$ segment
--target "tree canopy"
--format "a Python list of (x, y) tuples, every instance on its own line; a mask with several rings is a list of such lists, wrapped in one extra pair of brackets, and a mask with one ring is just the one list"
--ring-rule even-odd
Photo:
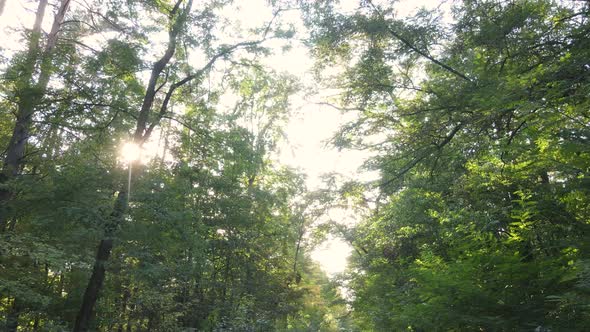
[(380, 193), (370, 216), (352, 230), (355, 245), (363, 251), (353, 258), (348, 277), (353, 295), (353, 315), (360, 330), (463, 331), (550, 331), (582, 331), (588, 324), (588, 212), (589, 132), (588, 95), (590, 79), (588, 3), (564, 1), (462, 1), (448, 11), (423, 9), (408, 18), (396, 16), (396, 3), (388, 4), (366, 1), (351, 13), (341, 13), (327, 1), (309, 7), (308, 21), (315, 23), (312, 38), (320, 69), (339, 62), (343, 74), (323, 79), (343, 92), (334, 103), (359, 116), (333, 137), (338, 147), (371, 150), (376, 156), (367, 161), (366, 168), (380, 171), (380, 179), (372, 184)]
[[(234, 1), (153, 0), (105, 1), (35, 0), (24, 3), (30, 13), (24, 24), (4, 29), (8, 42), (0, 50), (0, 330), (12, 331), (584, 331), (590, 324), (590, 61), (590, 6), (587, 2), (547, 0), (445, 2), (404, 15), (404, 1), (267, 1), (254, 18), (239, 15), (250, 3)], [(379, 174), (373, 182), (328, 175), (323, 188), (307, 188), (305, 173), (282, 164), (277, 156), (297, 101), (313, 94), (320, 104), (354, 116), (331, 137), (333, 149), (366, 151), (364, 170)], [(354, 249), (345, 272), (330, 279), (311, 258), (311, 250), (329, 235), (341, 237)], [(289, 49), (294, 41), (307, 47), (313, 59), (314, 82), (272, 68), (268, 57)], [(355, 213), (360, 220), (355, 224), (325, 218), (327, 212), (338, 210), (344, 219)], [(0, 20), (11, 14), (5, 1), (0, 1)], [(292, 23), (295, 14), (303, 23)]]

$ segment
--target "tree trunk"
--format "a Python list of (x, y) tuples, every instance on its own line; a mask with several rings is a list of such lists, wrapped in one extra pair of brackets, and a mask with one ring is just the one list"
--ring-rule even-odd
[[(33, 77), (34, 69), (38, 56), (41, 33), (41, 27), (47, 4), (47, 0), (41, 0), (37, 8), (34, 25), (29, 38), (29, 48), (22, 67), (22, 72), (16, 84), (17, 87), (15, 93), (18, 97), (18, 107), (16, 115), (16, 120), (11, 138), (8, 145), (0, 178), (0, 183), (4, 183), (10, 180), (19, 174), (24, 153), (24, 149), (28, 133), (28, 127), (30, 124), (30, 109), (32, 105), (30, 96), (27, 96), (32, 90), (31, 82)], [(4, 226), (6, 224), (7, 214), (4, 206), (11, 196), (10, 189), (2, 188), (0, 192), (0, 225)]]
[[(87, 332), (92, 318), (95, 304), (103, 284), (105, 277), (105, 266), (109, 259), (113, 246), (113, 236), (116, 230), (121, 224), (127, 209), (127, 189), (120, 190), (111, 215), (110, 224), (105, 226), (105, 235), (98, 246), (96, 258), (92, 274), (87, 286), (79, 312), (77, 316), (73, 332)], [(179, 24), (182, 24), (192, 5), (192, 0), (189, 1), (186, 7), (179, 17), (174, 18), (183, 0), (177, 0), (173, 10), (170, 13), (170, 18), (173, 22), (169, 32), (169, 39), (167, 48), (163, 56), (153, 64), (149, 81), (139, 113), (136, 124), (136, 129), (133, 135), (133, 142), (140, 146), (149, 139), (150, 131), (145, 131), (148, 126), (149, 116), (152, 111), (154, 101), (158, 90), (156, 87), (160, 75), (166, 67), (174, 54), (176, 49), (177, 37), (180, 32), (180, 28)]]
[[(51, 54), (55, 46), (60, 26), (69, 7), (70, 0), (62, 0), (60, 7), (54, 18), (52, 29), (47, 38), (47, 43), (41, 59), (41, 64), (38, 81), (33, 83), (34, 70), (39, 59), (41, 27), (48, 1), (41, 0), (38, 7), (34, 25), (29, 42), (29, 49), (25, 60), (22, 66), (22, 75), (18, 82), (16, 94), (18, 107), (13, 132), (6, 151), (6, 155), (0, 179), (0, 183), (4, 183), (18, 176), (22, 169), (26, 144), (30, 135), (32, 120), (36, 107), (42, 99), (48, 84), (51, 73)], [(5, 205), (12, 195), (9, 189), (1, 189), (0, 194), (0, 205)], [(0, 210), (0, 225), (4, 225), (7, 216), (5, 211)]]
[(51, 73), (51, 54), (55, 47), (60, 27), (64, 19), (71, 0), (62, 0), (58, 11), (55, 15), (51, 30), (47, 38), (47, 42), (42, 56), (39, 77), (37, 83), (32, 82), (35, 69), (39, 56), (41, 32), (41, 27), (48, 1), (46, 0), (40, 0), (36, 14), (36, 18), (29, 42), (29, 49), (23, 67), (23, 74), (18, 84), (21, 88), (17, 91), (18, 103), (17, 117), (13, 133), (7, 151), (2, 173), (8, 177), (13, 177), (18, 175), (22, 166), (22, 160), (29, 135), (32, 118), (36, 106), (40, 101), (44, 94), (48, 84)]
[(113, 235), (120, 224), (127, 208), (127, 194), (126, 190), (121, 190), (118, 194), (113, 210), (110, 217), (109, 224), (105, 225), (105, 235), (99, 244), (92, 274), (88, 283), (79, 312), (77, 316), (73, 331), (75, 332), (88, 331), (91, 320), (93, 318), (94, 306), (105, 279), (106, 271), (106, 266), (113, 248)]
[[(20, 77), (16, 84), (17, 87), (15, 93), (18, 99), (17, 106), (16, 121), (13, 129), (13, 133), (6, 149), (6, 155), (2, 169), (0, 173), (0, 184), (3, 184), (14, 178), (20, 174), (25, 153), (26, 142), (29, 136), (30, 127), (38, 89), (33, 82), (34, 69), (38, 60), (39, 54), (41, 34), (41, 27), (47, 6), (49, 0), (40, 0), (36, 11), (34, 24), (29, 40), (29, 48), (22, 67), (22, 72)], [(8, 225), (9, 218), (6, 203), (12, 198), (12, 193), (10, 189), (3, 187), (0, 190), (0, 232), (14, 229), (16, 221), (15, 219)], [(18, 330), (18, 321), (21, 310), (19, 300), (15, 298), (6, 319), (6, 330), (12, 332)], [(5, 4), (5, 0), (0, 0), (0, 14), (2, 14)]]
[(98, 248), (93, 272), (87, 286), (77, 319), (74, 327), (74, 331), (88, 331), (89, 326), (93, 313), (94, 305), (98, 297), (99, 292), (103, 284), (105, 277), (105, 266), (108, 261), (110, 255), (113, 247), (113, 239), (111, 238), (100, 240)]

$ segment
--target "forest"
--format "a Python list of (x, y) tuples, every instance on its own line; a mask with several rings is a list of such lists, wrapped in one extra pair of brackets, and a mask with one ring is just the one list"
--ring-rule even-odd
[[(577, 0), (450, 0), (444, 1), (316, 0), (0, 0), (0, 331), (30, 331), (350, 331), (589, 331), (590, 321), (590, 2)], [(361, 152), (365, 160), (354, 177), (329, 172), (319, 187), (310, 187), (306, 171), (283, 163), (278, 155), (290, 145), (286, 130), (300, 103), (317, 103), (314, 113), (335, 109), (347, 119), (325, 144), (328, 150)], [(329, 276), (312, 257), (312, 250), (333, 237), (352, 247), (345, 272)], [(307, 74), (300, 77), (271, 65), (273, 57), (282, 59), (284, 68), (307, 61)], [(336, 210), (357, 220), (350, 224), (325, 216)], [(308, 54), (304, 59), (293, 59), (291, 54)]]

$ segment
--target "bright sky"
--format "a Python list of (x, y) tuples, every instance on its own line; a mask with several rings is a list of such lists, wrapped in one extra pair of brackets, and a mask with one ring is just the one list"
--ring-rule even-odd
[[(286, 129), (288, 141), (283, 144), (279, 158), (280, 162), (298, 168), (307, 175), (307, 185), (310, 190), (317, 189), (322, 186), (320, 178), (322, 174), (334, 172), (339, 173), (350, 179), (361, 180), (375, 179), (375, 174), (362, 173), (359, 168), (368, 156), (367, 152), (346, 150), (340, 151), (326, 144), (339, 127), (353, 118), (355, 114), (344, 114), (333, 108), (316, 104), (312, 101), (295, 98), (294, 113)], [(312, 258), (317, 261), (325, 272), (332, 276), (345, 271), (347, 260), (352, 251), (351, 246), (339, 238), (329, 237), (326, 241), (312, 252)], [(303, 79), (304, 83), (311, 81), (309, 73), (313, 61), (304, 46), (295, 44), (290, 52), (273, 56), (268, 63), (277, 70), (283, 70)], [(441, 1), (429, 0), (400, 0), (396, 5), (398, 15), (403, 16), (411, 15), (420, 7), (433, 8), (441, 4)], [(348, 224), (359, 218), (349, 211), (338, 211), (330, 216), (332, 220)], [(351, 0), (343, 0), (340, 5), (340, 11), (347, 13), (353, 12), (358, 6), (359, 1)], [(298, 28), (303, 29), (300, 22)], [(321, 102), (321, 97), (315, 99)]]
[[(342, 114), (336, 109), (316, 104), (322, 99), (321, 93), (312, 100), (306, 99), (301, 95), (294, 97), (292, 117), (285, 130), (288, 140), (281, 145), (278, 159), (281, 163), (297, 168), (307, 175), (307, 185), (310, 190), (317, 189), (322, 186), (320, 178), (322, 174), (335, 172), (356, 180), (369, 179), (376, 175), (359, 173), (359, 167), (368, 156), (365, 152), (353, 151), (339, 151), (325, 144), (339, 127), (350, 119), (354, 114)], [(281, 19), (293, 24), (299, 30), (296, 40), (291, 42), (292, 48), (287, 52), (277, 52), (264, 61), (275, 70), (287, 72), (300, 78), (304, 84), (312, 84), (310, 71), (313, 61), (306, 49), (297, 38), (305, 38), (305, 29), (298, 15), (298, 11), (283, 12)], [(12, 29), (30, 28), (33, 23), (33, 15), (38, 2), (27, 0), (9, 0), (0, 19), (0, 33), (3, 49), (14, 51), (23, 47), (22, 41), (9, 36), (15, 36)], [(230, 34), (238, 26), (244, 29), (258, 27), (269, 19), (272, 15), (265, 0), (248, 0), (246, 5), (246, 1), (236, 1), (233, 7), (223, 12), (235, 23), (220, 33), (227, 34), (227, 39), (243, 40), (249, 36), (234, 36)], [(344, 271), (351, 247), (340, 239), (332, 237), (313, 252), (312, 256), (328, 274), (333, 275)], [(432, 8), (441, 4), (438, 0), (400, 0), (396, 5), (398, 15), (403, 16), (414, 12), (421, 7)], [(349, 223), (357, 217), (347, 212), (335, 211), (331, 217), (334, 220)], [(343, 0), (339, 8), (342, 12), (351, 13), (357, 8), (359, 0)], [(53, 19), (48, 16), (44, 21), (44, 30), (49, 31)], [(271, 41), (272, 45), (279, 49), (282, 42)], [(198, 54), (190, 54), (191, 58), (202, 59)], [(52, 13), (52, 7), (48, 7), (47, 13)]]

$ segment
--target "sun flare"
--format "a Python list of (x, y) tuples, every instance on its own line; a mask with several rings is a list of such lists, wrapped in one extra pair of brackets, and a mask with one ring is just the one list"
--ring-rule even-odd
[(127, 142), (122, 145), (121, 149), (120, 154), (121, 159), (126, 163), (134, 162), (137, 161), (141, 160), (143, 154), (142, 151), (143, 150), (141, 146), (133, 142)]

